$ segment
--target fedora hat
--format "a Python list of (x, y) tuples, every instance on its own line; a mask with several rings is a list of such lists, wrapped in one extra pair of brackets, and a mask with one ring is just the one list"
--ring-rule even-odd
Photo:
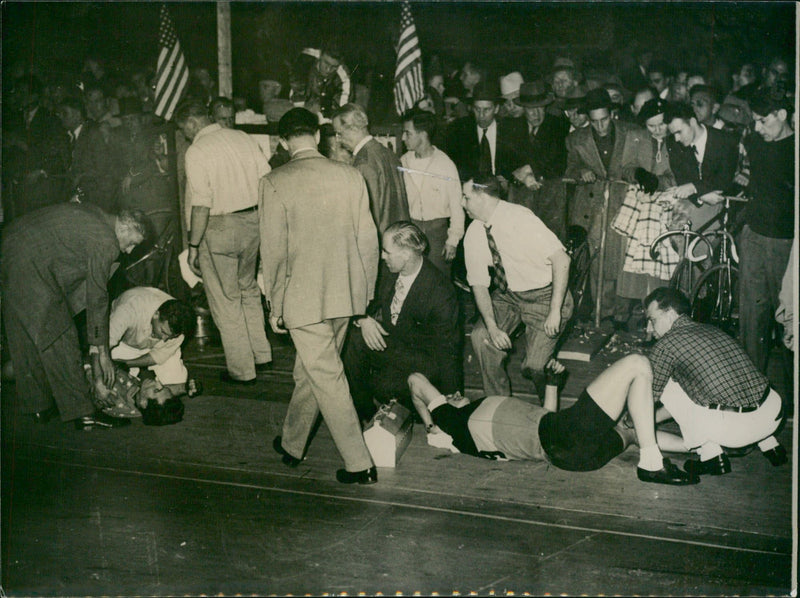
[(586, 92), (585, 88), (581, 85), (576, 86), (568, 92), (564, 100), (564, 109), (568, 110), (577, 108), (578, 109), (582, 108), (585, 100)]
[(517, 104), (526, 107), (538, 107), (545, 106), (553, 102), (553, 97), (542, 80), (537, 80), (532, 82), (522, 84), (520, 88), (519, 97), (513, 100)]
[(468, 100), (472, 103), (479, 101), (489, 101), (494, 103), (498, 103), (502, 101), (502, 98), (499, 87), (496, 83), (489, 81), (481, 81), (474, 87), (472, 97)]
[(121, 117), (133, 115), (139, 115), (143, 113), (141, 101), (136, 97), (123, 97), (118, 100), (119, 108), (119, 112), (118, 117)]
[(612, 104), (609, 94), (603, 87), (588, 90), (585, 96), (582, 111), (586, 113), (595, 110), (605, 108), (611, 110)]
[(520, 91), (520, 87), (524, 82), (522, 75), (518, 72), (515, 71), (510, 73), (505, 76), (500, 78), (500, 91), (503, 98), (508, 99), (513, 99), (519, 96)]

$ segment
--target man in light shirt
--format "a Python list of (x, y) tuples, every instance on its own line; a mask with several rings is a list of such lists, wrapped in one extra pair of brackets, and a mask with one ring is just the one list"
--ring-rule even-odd
[(436, 115), (420, 110), (408, 112), (403, 118), (403, 131), (402, 138), (408, 150), (401, 158), (401, 164), (405, 168), (404, 177), (411, 219), (424, 233), (429, 243), (428, 259), (449, 278), (451, 262), (455, 256), (457, 246), (464, 233), (464, 214), (461, 204), (461, 187), (456, 166), (446, 154), (431, 143), (436, 127)]
[(479, 176), (463, 184), (464, 208), (473, 221), (465, 234), (464, 246), (467, 275), (481, 319), (472, 331), (471, 341), (480, 365), (484, 390), (487, 395), (511, 396), (510, 382), (504, 368), (504, 363), (512, 345), (511, 335), (521, 322), (525, 325), (526, 353), (522, 363), (522, 374), (533, 381), (540, 398), (544, 397), (545, 377), (544, 368), (552, 355), (558, 338), (573, 311), (573, 299), (567, 288), (570, 259), (557, 237), (527, 208), (501, 200), (502, 189), (497, 177)]
[(267, 368), (272, 360), (271, 347), (266, 336), (260, 291), (256, 281), (256, 263), (259, 247), (258, 188), (260, 178), (271, 171), (267, 160), (255, 141), (242, 131), (224, 128), (210, 121), (206, 107), (201, 101), (192, 100), (176, 109), (174, 120), (186, 138), (192, 142), (186, 153), (186, 205), (190, 211), (188, 241), (188, 263), (193, 272), (202, 278), (212, 317), (220, 333), (228, 370), (222, 372), (222, 379), (225, 383), (255, 385), (257, 370)]

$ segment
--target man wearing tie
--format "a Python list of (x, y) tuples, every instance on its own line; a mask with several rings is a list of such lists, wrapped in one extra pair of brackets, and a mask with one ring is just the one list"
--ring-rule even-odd
[(687, 216), (691, 220), (693, 230), (697, 230), (716, 215), (721, 210), (722, 195), (732, 184), (739, 158), (738, 141), (736, 137), (727, 132), (708, 127), (697, 121), (693, 109), (687, 104), (669, 104), (664, 114), (664, 123), (668, 125), (670, 135), (667, 139), (667, 144), (671, 169), (678, 185), (674, 190), (674, 195), (680, 199), (693, 199), (695, 204), (687, 207)]
[(570, 259), (557, 237), (527, 208), (501, 200), (502, 188), (496, 177), (478, 176), (463, 185), (465, 210), (473, 220), (465, 234), (464, 245), (467, 275), (481, 319), (472, 331), (471, 338), (474, 351), (479, 359), (485, 394), (509, 396), (511, 392), (510, 383), (503, 366), (508, 352), (512, 347), (511, 335), (521, 322), (525, 325), (526, 354), (522, 364), (522, 374), (533, 381), (539, 396), (543, 401), (545, 382), (544, 368), (552, 355), (558, 338), (573, 311), (573, 299), (567, 288)]
[(390, 274), (381, 277), (376, 296), (363, 317), (354, 320), (343, 354), (343, 360), (357, 412), (362, 421), (369, 420), (376, 411), (374, 400), (383, 403), (398, 397), (408, 408), (412, 409), (407, 379), (412, 372), (422, 372), (431, 380), (435, 379), (448, 393), (461, 390), (462, 374), (462, 335), (458, 303), (453, 285), (423, 254), (428, 244), (424, 233), (413, 222), (401, 221), (392, 225), (385, 231), (382, 241), (382, 257)]

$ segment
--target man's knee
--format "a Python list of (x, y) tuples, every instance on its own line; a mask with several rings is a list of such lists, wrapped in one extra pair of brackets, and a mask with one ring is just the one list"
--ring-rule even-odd
[(646, 356), (639, 354), (632, 354), (623, 358), (621, 361), (625, 366), (632, 378), (638, 378), (646, 380), (652, 380), (652, 368), (649, 360)]

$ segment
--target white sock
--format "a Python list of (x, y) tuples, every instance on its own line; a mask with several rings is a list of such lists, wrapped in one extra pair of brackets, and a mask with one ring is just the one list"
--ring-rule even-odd
[(640, 447), (640, 454), (638, 467), (648, 471), (659, 471), (663, 466), (663, 456), (657, 444), (646, 447)]
[(776, 440), (774, 436), (769, 436), (769, 437), (759, 442), (758, 445), (759, 449), (763, 452), (765, 452), (775, 448), (779, 445), (778, 441)]

